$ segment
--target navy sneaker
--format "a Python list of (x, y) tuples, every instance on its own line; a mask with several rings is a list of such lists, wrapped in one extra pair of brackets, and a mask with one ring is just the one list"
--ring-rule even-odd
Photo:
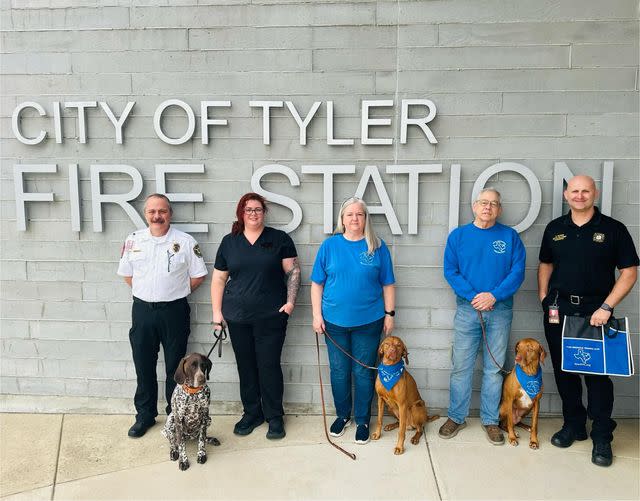
[(360, 444), (365, 444), (369, 442), (369, 426), (366, 424), (357, 425), (355, 437), (355, 443)]
[(341, 437), (344, 433), (346, 428), (350, 425), (351, 421), (350, 417), (344, 418), (338, 417), (333, 423), (330, 428), (329, 434), (334, 437)]

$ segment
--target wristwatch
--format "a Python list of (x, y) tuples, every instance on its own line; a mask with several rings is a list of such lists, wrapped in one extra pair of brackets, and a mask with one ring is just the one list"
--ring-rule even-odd
[(599, 308), (605, 311), (612, 312), (613, 310), (613, 308), (609, 305), (606, 303), (602, 303), (601, 307)]
[(394, 317), (396, 312), (394, 311), (396, 310), (392, 310), (390, 311), (385, 311), (385, 315), (390, 315), (388, 316)]

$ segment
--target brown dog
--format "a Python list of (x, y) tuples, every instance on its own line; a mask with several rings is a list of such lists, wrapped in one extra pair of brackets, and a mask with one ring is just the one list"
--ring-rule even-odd
[[(503, 387), (502, 399), (499, 411), (501, 428), (508, 433), (509, 443), (514, 446), (518, 445), (518, 435), (514, 430), (515, 424), (531, 432), (529, 447), (535, 450), (539, 448), (537, 433), (538, 424), (539, 404), (543, 391), (542, 381), (530, 383), (529, 393), (536, 393), (532, 398), (521, 385), (516, 374), (517, 367), (515, 367), (504, 380)], [(533, 376), (537, 374), (541, 363), (545, 360), (546, 354), (545, 350), (537, 340), (530, 338), (519, 340), (515, 347), (515, 362), (527, 376)], [(527, 415), (533, 408), (532, 423), (530, 427), (521, 422), (522, 418)]]
[[(378, 395), (378, 408), (377, 429), (371, 436), (371, 440), (378, 440), (381, 436), (384, 407), (385, 403), (398, 421), (383, 427), (386, 432), (399, 427), (397, 442), (393, 453), (397, 455), (404, 453), (405, 432), (408, 426), (413, 428), (417, 431), (411, 439), (412, 444), (417, 445), (422, 435), (425, 423), (438, 419), (439, 416), (428, 416), (426, 404), (421, 398), (414, 378), (405, 370), (395, 385), (388, 391), (380, 380), (380, 375), (376, 378), (375, 388)], [(408, 354), (405, 344), (399, 337), (389, 336), (381, 342), (378, 352), (384, 365), (392, 365), (397, 363), (403, 358), (408, 365)]]

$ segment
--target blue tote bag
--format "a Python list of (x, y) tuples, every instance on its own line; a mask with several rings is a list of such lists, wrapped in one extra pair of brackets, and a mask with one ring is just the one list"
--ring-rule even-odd
[(598, 327), (590, 325), (590, 317), (565, 316), (562, 333), (562, 370), (566, 372), (574, 372), (586, 374), (620, 376), (628, 377), (634, 374), (634, 369), (630, 338), (627, 318), (613, 318), (604, 326)]

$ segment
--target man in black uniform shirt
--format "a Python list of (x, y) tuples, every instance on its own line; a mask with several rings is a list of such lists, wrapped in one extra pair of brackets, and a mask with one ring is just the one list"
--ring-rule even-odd
[[(598, 326), (606, 324), (614, 309), (631, 290), (637, 279), (638, 256), (632, 239), (625, 225), (601, 213), (593, 203), (599, 194), (591, 177), (580, 175), (569, 180), (564, 195), (571, 209), (569, 213), (550, 222), (545, 230), (539, 255), (538, 290), (544, 311), (544, 329), (552, 360), (557, 387), (561, 398), (564, 423), (562, 429), (552, 436), (551, 443), (558, 447), (567, 448), (576, 440), (586, 440), (586, 416), (593, 420), (591, 435), (593, 441), (592, 462), (600, 466), (609, 466), (612, 462), (611, 442), (616, 423), (611, 417), (614, 399), (613, 384), (608, 376), (584, 375), (587, 392), (587, 410), (582, 403), (582, 382), (579, 374), (561, 371), (561, 341), (564, 315), (591, 316), (590, 324)], [(559, 308), (559, 323), (549, 323), (549, 308), (552, 304)], [(615, 277), (615, 267), (619, 268), (619, 277)]]

